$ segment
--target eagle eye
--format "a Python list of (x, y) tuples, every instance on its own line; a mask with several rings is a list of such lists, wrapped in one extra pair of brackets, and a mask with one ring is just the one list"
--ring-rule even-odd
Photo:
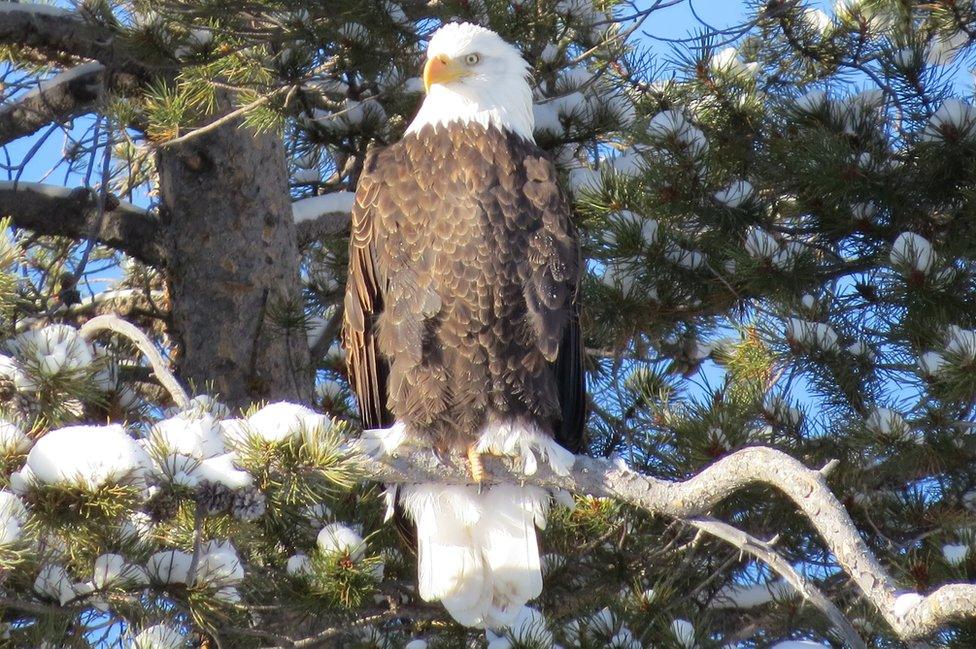
[(470, 66), (476, 65), (480, 60), (480, 56), (476, 53), (469, 53), (464, 58), (465, 63)]

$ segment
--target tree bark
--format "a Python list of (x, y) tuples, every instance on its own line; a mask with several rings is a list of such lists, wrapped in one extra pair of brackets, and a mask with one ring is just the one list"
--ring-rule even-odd
[(229, 405), (240, 407), (260, 400), (309, 400), (313, 389), (306, 334), (301, 328), (280, 326), (282, 308), (294, 309), (300, 302), (299, 257), (287, 183), (285, 151), (279, 133), (251, 133), (235, 121), (212, 129), (188, 140), (160, 147), (157, 160), (162, 204), (161, 217), (169, 233), (170, 263), (167, 268), (171, 294), (171, 331), (178, 348), (177, 366), (182, 378), (191, 384), (193, 391), (215, 393)]

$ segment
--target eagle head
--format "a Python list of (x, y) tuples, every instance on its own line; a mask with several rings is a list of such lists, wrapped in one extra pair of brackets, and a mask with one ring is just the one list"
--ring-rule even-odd
[(529, 68), (518, 49), (504, 40), (496, 32), (470, 23), (449, 23), (437, 30), (430, 39), (427, 51), (427, 59), (424, 70), (424, 85), (428, 93), (436, 83), (455, 89), (462, 87), (478, 88), (497, 83), (514, 84), (524, 84), (528, 88), (527, 77)]
[(426, 97), (417, 117), (408, 129), (408, 133), (419, 130), (426, 125), (445, 125), (454, 121), (471, 122), (513, 131), (531, 140), (534, 122), (532, 111), (532, 92), (529, 83), (529, 67), (518, 49), (489, 29), (469, 23), (448, 23), (434, 32), (429, 41), (423, 75)]

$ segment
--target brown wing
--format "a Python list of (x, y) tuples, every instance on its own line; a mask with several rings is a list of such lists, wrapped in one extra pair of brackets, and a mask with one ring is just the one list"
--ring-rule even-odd
[(526, 303), (539, 348), (554, 370), (562, 421), (554, 422), (555, 438), (561, 445), (575, 453), (582, 451), (586, 411), (585, 378), (583, 366), (583, 349), (580, 327), (579, 283), (583, 265), (577, 234), (570, 217), (571, 210), (557, 183), (555, 166), (546, 155), (534, 147), (525, 156), (526, 182), (522, 190), (529, 203), (541, 214), (541, 227), (530, 239), (528, 260), (531, 270), (530, 279), (525, 288)]
[(583, 343), (581, 335), (578, 295), (573, 301), (571, 318), (566, 327), (555, 365), (557, 387), (562, 414), (562, 418), (558, 425), (554, 426), (555, 438), (560, 445), (574, 453), (578, 454), (585, 450), (585, 438), (586, 400)]
[(375, 151), (367, 155), (357, 189), (352, 214), (348, 274), (344, 310), (344, 343), (347, 354), (347, 365), (349, 380), (357, 395), (363, 427), (367, 429), (392, 426), (393, 417), (386, 405), (388, 370), (387, 364), (380, 354), (375, 333), (375, 316), (382, 311), (385, 283), (375, 263), (374, 230), (374, 216), (371, 212), (376, 205), (380, 184), (374, 176)]

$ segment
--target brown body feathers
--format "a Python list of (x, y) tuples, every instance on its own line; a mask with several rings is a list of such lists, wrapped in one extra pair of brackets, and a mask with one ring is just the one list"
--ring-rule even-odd
[(534, 422), (573, 452), (580, 451), (585, 403), (578, 311), (578, 285), (582, 269), (578, 241), (567, 204), (558, 187), (554, 166), (543, 151), (517, 135), (472, 124), (453, 124), (446, 128), (425, 128), (392, 145), (369, 153), (358, 185), (353, 213), (344, 333), (351, 382), (357, 394), (365, 428), (387, 427), (399, 419), (410, 432), (441, 450), (464, 450), (490, 421), (509, 419)]

